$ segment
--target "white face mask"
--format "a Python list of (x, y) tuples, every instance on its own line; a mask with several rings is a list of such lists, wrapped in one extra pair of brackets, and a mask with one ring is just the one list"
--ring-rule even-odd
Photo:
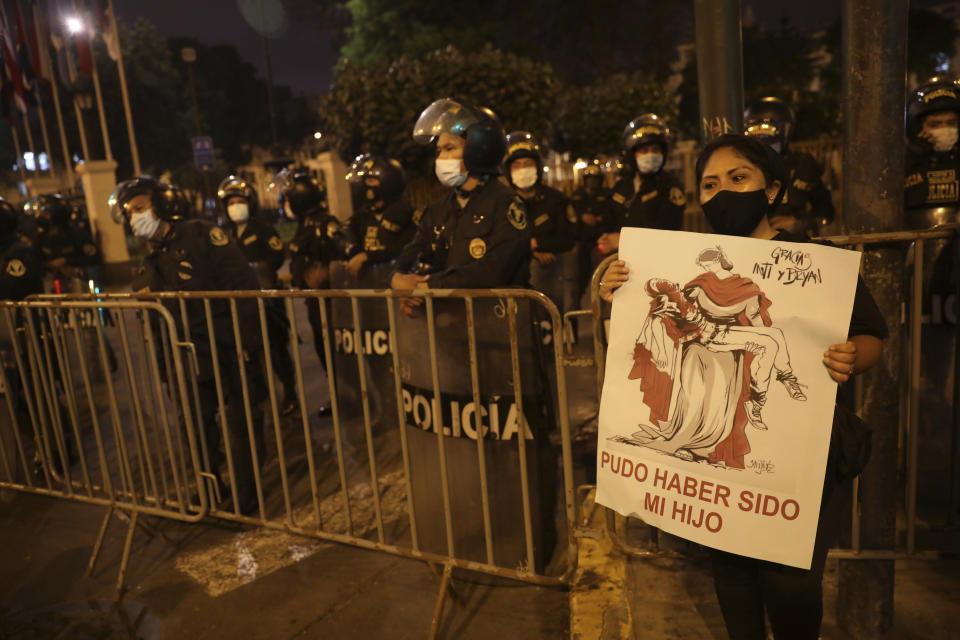
[(449, 187), (459, 187), (465, 182), (468, 176), (464, 173), (461, 173), (461, 159), (442, 159), (438, 158), (436, 161), (435, 172), (437, 177), (442, 184)]
[(159, 226), (160, 221), (154, 215), (152, 209), (147, 210), (139, 213), (133, 213), (130, 218), (130, 225), (132, 230), (137, 237), (148, 239), (152, 237), (156, 232)]
[(227, 210), (228, 215), (231, 221), (238, 224), (246, 222), (249, 218), (249, 207), (247, 203), (236, 203), (228, 205)]
[(661, 167), (663, 163), (663, 154), (654, 152), (645, 154), (637, 153), (635, 156), (637, 167), (640, 174), (649, 174), (656, 173)]
[(533, 187), (537, 182), (539, 175), (538, 169), (535, 167), (525, 167), (517, 169), (511, 171), (511, 176), (513, 184), (520, 189), (524, 190)]
[(285, 201), (284, 206), (284, 214), (288, 220), (297, 220), (297, 217), (291, 209), (289, 201)]
[(934, 150), (938, 152), (944, 152), (948, 151), (955, 146), (958, 140), (958, 127), (939, 127), (930, 130), (933, 143)]

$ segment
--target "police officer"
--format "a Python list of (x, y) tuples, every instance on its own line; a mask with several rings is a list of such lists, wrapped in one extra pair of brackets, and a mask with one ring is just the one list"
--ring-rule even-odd
[(78, 261), (95, 281), (99, 281), (99, 267), (102, 261), (102, 254), (96, 242), (85, 204), (81, 202), (71, 202), (70, 230), (74, 233), (80, 248)]
[[(908, 141), (905, 189), (905, 203), (909, 217), (924, 216), (918, 210), (956, 206), (958, 202), (958, 177), (960, 170), (960, 152), (957, 145), (960, 122), (960, 82), (951, 79), (935, 77), (917, 88), (911, 97), (907, 106), (907, 129)], [(929, 220), (924, 226), (948, 220)], [(922, 226), (917, 222), (908, 221), (912, 227)]]
[[(422, 114), (414, 127), (413, 139), (422, 144), (436, 143), (437, 158), (435, 172), (441, 183), (451, 188), (444, 196), (427, 207), (413, 240), (403, 249), (391, 280), (391, 288), (405, 290), (417, 288), (488, 288), (506, 286), (526, 286), (529, 274), (530, 233), (525, 206), (505, 181), (497, 179), (506, 146), (502, 127), (492, 112), (451, 98), (434, 101)], [(422, 302), (422, 298), (403, 299), (400, 307), (410, 316)]]
[[(402, 167), (397, 160), (383, 156), (366, 154), (357, 159), (347, 176), (354, 198), (354, 213), (349, 223), (350, 243), (347, 248), (347, 272), (357, 278), (362, 273), (372, 274), (370, 267), (387, 263), (395, 259), (414, 236), (422, 210), (415, 212), (404, 195), (406, 181)], [(379, 277), (372, 276), (378, 286), (387, 286), (389, 274), (384, 274), (382, 284)]]
[[(282, 265), (285, 259), (284, 245), (274, 227), (260, 216), (259, 203), (256, 191), (246, 179), (231, 175), (220, 182), (217, 191), (218, 198), (228, 217), (225, 230), (232, 240), (236, 242), (256, 274), (261, 288), (265, 290), (278, 288), (277, 271)], [(281, 404), (281, 413), (285, 415), (292, 413), (297, 405), (294, 368), (289, 349), (290, 340), (289, 325), (282, 300), (266, 300), (266, 315), (272, 365), (284, 388), (284, 395)]]
[[(115, 220), (148, 244), (149, 251), (133, 282), (136, 291), (234, 291), (259, 289), (257, 278), (240, 249), (221, 228), (205, 220), (189, 219), (189, 205), (179, 188), (161, 183), (148, 175), (119, 184), (110, 199), (111, 212)], [(230, 306), (226, 300), (210, 300), (213, 327), (207, 325), (202, 299), (187, 300), (190, 336), (196, 350), (199, 372), (197, 377), (203, 431), (208, 447), (210, 471), (217, 475), (225, 456), (220, 449), (220, 430), (217, 425), (218, 399), (210, 342), (211, 332), (215, 342), (226, 411), (226, 427), (229, 431), (240, 513), (252, 514), (258, 505), (249, 439), (244, 417), (244, 399)], [(256, 305), (246, 301), (238, 301), (237, 312), (253, 416), (252, 427), (260, 462), (263, 454), (263, 427), (261, 363), (259, 320)], [(172, 301), (164, 302), (175, 307)]]
[(617, 218), (615, 232), (603, 234), (599, 243), (605, 254), (614, 251), (619, 247), (619, 229), (623, 227), (641, 227), (671, 230), (682, 229), (686, 197), (680, 181), (664, 168), (670, 147), (671, 134), (669, 129), (659, 116), (649, 113), (637, 117), (627, 125), (621, 137), (621, 144), (626, 156), (625, 161), (636, 173), (630, 178), (621, 178), (613, 188), (612, 199)]
[[(294, 287), (302, 289), (329, 288), (330, 262), (344, 258), (347, 243), (341, 224), (328, 211), (325, 188), (304, 166), (282, 170), (275, 179), (278, 189), (279, 202), (288, 218), (298, 220), (298, 230), (289, 246), (291, 253), (291, 274)], [(322, 365), (326, 371), (326, 358), (322, 330), (322, 317), (318, 299), (312, 298), (306, 301), (309, 321), (313, 330), (315, 351)], [(318, 411), (321, 416), (328, 416), (331, 411), (330, 404), (323, 404)]]
[(811, 154), (791, 150), (789, 146), (795, 129), (795, 115), (790, 105), (775, 97), (766, 97), (748, 106), (744, 114), (744, 133), (765, 142), (780, 155), (787, 173), (787, 187), (780, 205), (769, 217), (772, 227), (792, 233), (816, 235), (820, 226), (833, 221), (835, 214), (830, 192), (822, 180), (823, 168)]
[(20, 224), (21, 215), (5, 198), (0, 198), (0, 268), (0, 300), (21, 300), (30, 295), (43, 292), (42, 268), (37, 248), (26, 234), (21, 233)]
[(526, 207), (528, 220), (532, 221), (530, 244), (533, 258), (530, 263), (530, 282), (532, 287), (546, 294), (555, 304), (562, 313), (574, 306), (573, 286), (576, 278), (566, 261), (575, 260), (575, 256), (566, 256), (576, 243), (577, 215), (569, 199), (557, 190), (542, 184), (543, 164), (540, 145), (533, 135), (525, 131), (514, 131), (506, 137), (507, 153), (504, 160), (504, 172), (514, 190), (522, 199)]
[(56, 292), (60, 293), (59, 287), (66, 284), (81, 275), (81, 268), (90, 263), (90, 257), (84, 256), (79, 239), (72, 226), (73, 208), (67, 200), (58, 194), (49, 194), (35, 197), (24, 203), (24, 212), (36, 219), (37, 243), (46, 273), (54, 282)]
[(615, 217), (610, 198), (612, 192), (603, 186), (605, 175), (605, 165), (600, 159), (595, 157), (588, 161), (580, 173), (582, 184), (570, 197), (577, 214), (579, 234), (578, 301), (586, 288), (594, 267), (600, 262), (597, 248), (597, 242), (602, 234), (614, 231)]

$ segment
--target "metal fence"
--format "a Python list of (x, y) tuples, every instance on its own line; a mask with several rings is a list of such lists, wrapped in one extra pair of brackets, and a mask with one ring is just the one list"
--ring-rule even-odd
[[(950, 533), (955, 530), (960, 507), (960, 460), (957, 453), (960, 436), (960, 417), (954, 399), (959, 379), (955, 319), (944, 319), (958, 299), (957, 287), (954, 270), (958, 225), (946, 225), (926, 230), (853, 235), (824, 238), (834, 244), (862, 251), (872, 246), (900, 246), (907, 267), (906, 298), (903, 307), (892, 314), (886, 309), (885, 317), (901, 317), (901, 324), (889, 328), (891, 332), (901, 332), (902, 362), (898, 468), (888, 470), (901, 479), (899, 495), (893, 497), (902, 508), (902, 530), (897, 547), (892, 549), (864, 549), (861, 543), (862, 520), (859, 499), (859, 477), (854, 480), (850, 525), (850, 547), (831, 549), (831, 556), (852, 559), (937, 557), (941, 552), (956, 553), (956, 540)], [(608, 528), (618, 548), (634, 557), (652, 557), (674, 553), (658, 546), (658, 533), (636, 519), (623, 517), (607, 509)], [(598, 397), (602, 389), (610, 307), (599, 298), (599, 284), (605, 269), (619, 257), (614, 253), (600, 263), (594, 272), (591, 284), (591, 300)], [(921, 455), (921, 431), (931, 432), (931, 427), (938, 427), (940, 439), (949, 431), (948, 461), (936, 478), (923, 482), (933, 471)], [(949, 499), (924, 518), (918, 517), (918, 496), (921, 485), (941, 487), (948, 483)], [(920, 528), (929, 528), (930, 520), (936, 520), (945, 533), (942, 537), (931, 536), (924, 548), (917, 542)], [(855, 410), (859, 413), (863, 409), (864, 381), (855, 377)], [(647, 546), (639, 546), (631, 542), (628, 532), (631, 528), (642, 527)], [(940, 292), (936, 293), (937, 284), (931, 282), (934, 269), (939, 272)], [(945, 449), (940, 442), (927, 447)], [(937, 300), (942, 293), (949, 300)]]
[[(444, 565), (434, 633), (454, 567), (544, 585), (564, 585), (576, 568), (575, 503), (563, 347), (549, 336), (561, 335), (562, 317), (547, 297), (535, 291), (511, 290), (401, 292), (362, 290), (168, 293), (54, 296), (0, 306), (9, 333), (0, 356), (9, 422), (0, 424), (0, 487), (109, 506), (91, 564), (91, 570), (111, 513), (131, 513), (118, 590), (122, 584), (137, 514), (194, 521), (208, 516), (243, 522)], [(280, 393), (275, 351), (289, 349), (294, 388)], [(420, 300), (415, 318), (399, 312), (401, 298)], [(321, 416), (321, 406), (329, 397), (331, 416)], [(285, 398), (296, 399), (288, 416)]]

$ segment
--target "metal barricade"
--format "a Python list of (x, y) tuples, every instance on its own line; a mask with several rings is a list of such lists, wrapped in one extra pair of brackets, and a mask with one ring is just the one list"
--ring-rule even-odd
[(125, 574), (133, 530), (137, 525), (146, 528), (138, 516), (157, 516), (189, 522), (202, 520), (209, 508), (200, 465), (194, 426), (189, 412), (180, 411), (187, 401), (186, 375), (174, 320), (160, 304), (128, 300), (96, 301), (55, 299), (37, 301), (0, 303), (0, 377), (6, 407), (0, 420), (0, 487), (108, 507), (88, 568), (92, 573), (111, 515), (128, 514), (128, 533), (118, 579), (118, 590)]
[[(923, 328), (928, 319), (923, 312), (925, 274), (924, 267), (932, 262), (923, 257), (928, 245), (943, 246), (944, 240), (956, 238), (960, 225), (948, 224), (924, 230), (826, 237), (821, 239), (836, 245), (861, 251), (872, 245), (902, 245), (908, 269), (908, 295), (900, 312), (901, 324), (888, 330), (902, 332), (904, 347), (900, 425), (900, 467), (889, 471), (902, 477), (903, 542), (893, 549), (863, 549), (861, 542), (861, 511), (859, 501), (859, 477), (854, 479), (850, 531), (851, 547), (831, 549), (831, 557), (857, 559), (937, 557), (941, 552), (956, 553), (956, 547), (919, 549), (917, 541), (918, 523), (918, 477), (924, 469), (919, 456), (922, 408), (922, 380), (924, 371)], [(954, 400), (960, 392), (960, 342), (955, 336), (953, 345), (948, 347), (953, 355), (952, 389), (953, 397), (948, 476), (949, 480), (949, 502), (944, 523), (947, 528), (955, 527), (960, 505), (960, 409)], [(596, 268), (591, 281), (591, 300), (594, 317), (594, 344), (598, 390), (602, 390), (607, 342), (604, 317), (609, 317), (609, 307), (599, 298), (599, 284), (606, 269), (618, 256), (610, 255)], [(647, 558), (674, 554), (659, 548), (657, 531), (649, 532), (648, 547), (637, 547), (627, 540), (626, 529), (643, 521), (621, 516), (607, 509), (607, 529), (619, 550), (633, 557)], [(855, 378), (855, 409), (859, 414), (865, 397), (862, 378)], [(952, 286), (960, 288), (960, 282), (954, 282)]]
[[(436, 610), (441, 613), (452, 570), (458, 568), (543, 585), (565, 585), (576, 568), (575, 505), (563, 344), (555, 339), (545, 349), (537, 336), (546, 321), (553, 335), (562, 335), (559, 310), (542, 293), (518, 289), (439, 291), (341, 290), (116, 294), (80, 302), (81, 296), (44, 299), (34, 305), (137, 308), (154, 310), (170, 325), (168, 342), (191, 352), (192, 366), (184, 371), (179, 408), (196, 439), (199, 474), (210, 478), (210, 504), (196, 514), (242, 522), (417, 559), (445, 567)], [(282, 303), (290, 333), (298, 404), (293, 416), (283, 418), (273, 369), (267, 323), (267, 304)], [(371, 378), (371, 359), (385, 356), (364, 346), (370, 322), (385, 325), (392, 374), (386, 389), (382, 372)], [(333, 307), (337, 309), (341, 342), (347, 334), (355, 347), (335, 364)], [(391, 396), (392, 415), (380, 415), (377, 429), (371, 403), (373, 392)], [(401, 297), (420, 299), (418, 320), (401, 315), (398, 304)], [(305, 304), (317, 304), (319, 326), (307, 326)], [(343, 414), (343, 398), (359, 398), (359, 412)], [(219, 445), (212, 441), (211, 415), (225, 454), (217, 461)], [(316, 410), (329, 398), (333, 415), (324, 418)], [(241, 490), (246, 481), (256, 498), (245, 503)], [(345, 394), (341, 381), (349, 378), (360, 387)], [(436, 527), (441, 533), (438, 540), (426, 541), (426, 530)], [(319, 331), (320, 349), (305, 336)], [(558, 544), (543, 532), (554, 528)]]

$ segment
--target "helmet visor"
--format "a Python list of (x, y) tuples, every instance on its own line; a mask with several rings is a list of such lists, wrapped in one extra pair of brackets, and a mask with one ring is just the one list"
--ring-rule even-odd
[(466, 137), (466, 132), (468, 128), (480, 120), (474, 109), (449, 98), (444, 98), (433, 103), (422, 112), (413, 130), (413, 139), (420, 144), (428, 144), (434, 142), (443, 132), (460, 137)]

